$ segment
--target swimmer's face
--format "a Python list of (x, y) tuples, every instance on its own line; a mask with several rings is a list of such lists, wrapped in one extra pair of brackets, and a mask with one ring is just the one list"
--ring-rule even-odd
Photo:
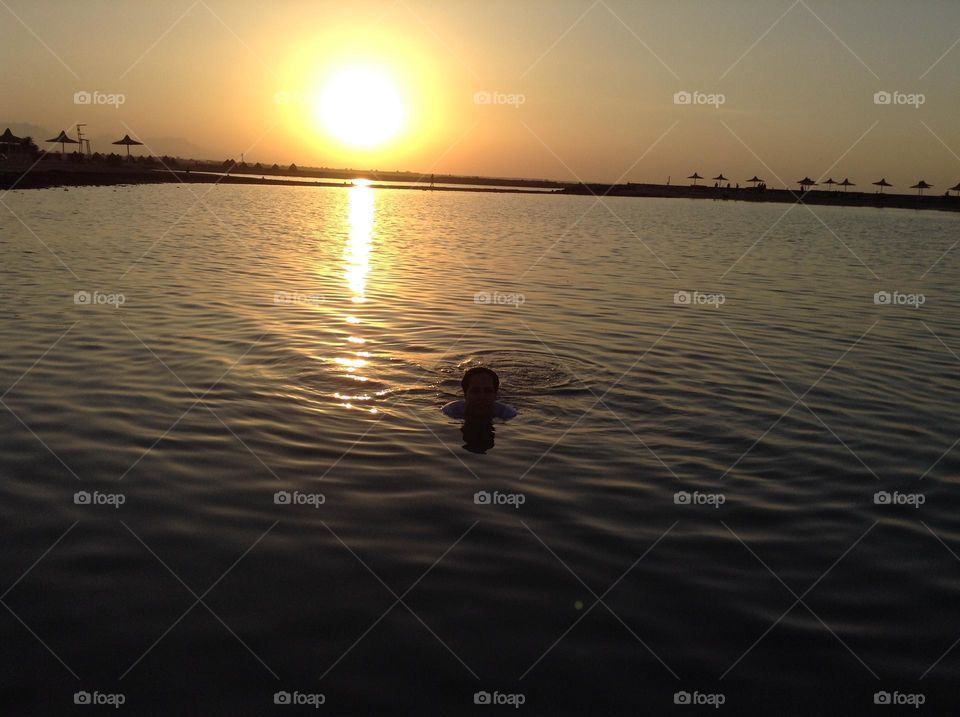
[(466, 408), (472, 412), (477, 411), (488, 411), (492, 412), (494, 402), (497, 396), (497, 390), (494, 385), (493, 377), (488, 374), (480, 373), (470, 377), (470, 379), (464, 393)]

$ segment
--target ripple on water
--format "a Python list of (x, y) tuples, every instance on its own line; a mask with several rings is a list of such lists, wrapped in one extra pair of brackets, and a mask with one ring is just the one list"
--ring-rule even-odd
[[(330, 530), (396, 590), (416, 584), (409, 605), (485, 679), (510, 683), (572, 624), (591, 595), (626, 575), (609, 597), (610, 608), (686, 680), (711, 685), (794, 601), (761, 560), (798, 594), (817, 583), (807, 602), (883, 679), (917, 679), (960, 633), (954, 602), (960, 529), (956, 352), (960, 350), (956, 217), (823, 208), (822, 215), (879, 277), (901, 277), (905, 291), (939, 255), (948, 255), (923, 281), (928, 304), (910, 313), (872, 304), (876, 281), (815, 217), (772, 205), (613, 199), (629, 230), (590, 198), (377, 191), (371, 194), (305, 188), (219, 187), (206, 199), (223, 223), (189, 207), (190, 194), (175, 187), (130, 187), (10, 194), (3, 199), (50, 247), (0, 211), (0, 392), (0, 494), (0, 526), (7, 528), (0, 568), (8, 586), (78, 518), (79, 526), (4, 599), (73, 665), (95, 652), (136, 657), (177, 617), (167, 596), (171, 578), (119, 522), (120, 518), (192, 586), (209, 585), (243, 555), (217, 592), (217, 612), (292, 684), (311, 684), (389, 605), (390, 597)], [(600, 607), (531, 672), (531, 690), (560, 701), (584, 685), (620, 699), (664, 689), (662, 667), (616, 620), (599, 621)], [(827, 682), (835, 695), (867, 673), (816, 619), (798, 605), (731, 674), (808, 703), (817, 697), (801, 686)], [(369, 690), (368, 674), (403, 675), (402, 700), (421, 693), (425, 673), (453, 683), (460, 665), (404, 611), (393, 611), (325, 682), (331, 692), (373, 702), (389, 692)], [(222, 691), (225, 710), (239, 713), (261, 700), (260, 685), (234, 679), (257, 667), (241, 647), (230, 654), (217, 621), (185, 621), (142, 664), (146, 681), (171, 664), (170, 684), (202, 674), (197, 691)], [(495, 447), (483, 455), (464, 451), (460, 426), (436, 409), (459, 395), (462, 372), (480, 364), (499, 372), (503, 399), (521, 409), (517, 420), (496, 426)], [(0, 621), (0, 643), (30, 663), (5, 665), (28, 694), (40, 694), (60, 668), (14, 620)], [(106, 491), (135, 464), (121, 485), (128, 499), (122, 511), (92, 511), (71, 501), (77, 482)], [(928, 500), (921, 510), (875, 505), (876, 490), (922, 490)], [(125, 292), (127, 303), (117, 310), (72, 304), (77, 289)], [(673, 305), (674, 291), (724, 291), (728, 302), (715, 309)], [(477, 487), (525, 494), (522, 511), (475, 504)], [(299, 510), (273, 502), (275, 490), (324, 492), (326, 504)], [(724, 493), (722, 509), (676, 504), (677, 490)], [(209, 660), (212, 653), (245, 661), (214, 675), (176, 658)], [(524, 292), (523, 306), (477, 305), (476, 292)], [(951, 688), (958, 657), (949, 654), (924, 683)], [(120, 615), (110, 631), (86, 630), (85, 618)], [(414, 712), (386, 698), (366, 711)], [(117, 674), (115, 661), (86, 670), (91, 674)], [(404, 644), (401, 658), (370, 643)], [(160, 696), (157, 711), (183, 711)], [(622, 712), (590, 703), (580, 712)], [(146, 601), (145, 611), (130, 608), (131, 595)]]

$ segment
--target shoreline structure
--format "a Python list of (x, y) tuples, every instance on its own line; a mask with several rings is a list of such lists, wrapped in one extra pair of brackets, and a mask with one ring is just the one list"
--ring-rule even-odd
[[(354, 179), (366, 179), (371, 187), (420, 191), (449, 191), (626, 197), (704, 199), (738, 201), (791, 203), (800, 201), (813, 205), (854, 206), (960, 211), (960, 197), (936, 194), (923, 196), (887, 193), (818, 190), (760, 189), (749, 187), (734, 188), (692, 185), (569, 183), (546, 180), (509, 179), (478, 177), (417, 175), (413, 173), (340, 170), (318, 171), (303, 169), (294, 174), (265, 169), (257, 171), (245, 168), (241, 177), (214, 165), (203, 165), (190, 169), (152, 169), (137, 167), (88, 166), (63, 163), (55, 168), (43, 161), (36, 166), (13, 169), (0, 163), (0, 190), (171, 183), (235, 184), (277, 186), (306, 186), (328, 188), (352, 186)], [(446, 185), (465, 185), (461, 186), (430, 186), (429, 180)]]

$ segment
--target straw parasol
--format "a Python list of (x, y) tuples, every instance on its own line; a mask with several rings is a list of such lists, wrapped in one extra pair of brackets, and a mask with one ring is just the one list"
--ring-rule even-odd
[(960, 193), (960, 183), (959, 183), (953, 187), (951, 187), (949, 191), (954, 191), (958, 192), (959, 195)]
[(65, 131), (61, 131), (57, 137), (50, 139), (46, 140), (46, 142), (53, 143), (61, 143), (62, 149), (62, 153), (65, 153), (65, 143), (80, 144), (77, 140), (72, 139), (66, 135)]
[(838, 182), (837, 182), (831, 178), (830, 178), (824, 182), (825, 185), (829, 185), (830, 187), (830, 191), (832, 191), (832, 185), (838, 184)]
[(815, 186), (817, 183), (809, 177), (805, 177), (797, 182), (803, 188), (807, 188), (811, 186)]
[(693, 179), (694, 181), (694, 186), (696, 186), (697, 179), (698, 180), (703, 178), (696, 172), (695, 171), (692, 175), (688, 176), (688, 179)]
[(880, 192), (882, 195), (884, 187), (889, 187), (894, 186), (887, 182), (884, 178), (880, 178), (882, 179), (878, 181), (871, 184), (875, 185), (880, 187)]
[(764, 181), (755, 175), (750, 179), (746, 181), (755, 185), (758, 183), (762, 183)]
[(911, 188), (918, 189), (918, 195), (923, 197), (923, 190), (931, 188), (933, 186), (927, 183), (921, 179), (918, 183), (910, 187)]
[(0, 136), (0, 146), (6, 145), (13, 146), (19, 146), (22, 140), (20, 137), (14, 136), (9, 128), (7, 128)]
[(839, 185), (844, 187), (844, 192), (846, 192), (848, 187), (851, 186), (856, 186), (854, 183), (850, 182), (848, 178), (845, 178), (842, 182), (838, 183)]
[(127, 150), (127, 156), (129, 159), (130, 153), (130, 146), (134, 145), (138, 146), (144, 144), (131, 138), (126, 133), (123, 138), (119, 140), (111, 143), (114, 145), (125, 145)]
[(713, 178), (713, 181), (729, 181), (721, 172), (718, 176)]

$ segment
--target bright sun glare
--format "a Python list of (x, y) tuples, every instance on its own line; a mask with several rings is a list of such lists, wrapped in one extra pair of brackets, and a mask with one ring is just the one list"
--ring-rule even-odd
[(315, 107), (317, 120), (328, 133), (345, 145), (352, 147), (368, 149), (381, 146), (396, 135), (402, 128), (406, 115), (402, 98), (396, 84), (384, 73), (372, 68), (355, 66), (340, 70), (331, 76), (321, 91)]

